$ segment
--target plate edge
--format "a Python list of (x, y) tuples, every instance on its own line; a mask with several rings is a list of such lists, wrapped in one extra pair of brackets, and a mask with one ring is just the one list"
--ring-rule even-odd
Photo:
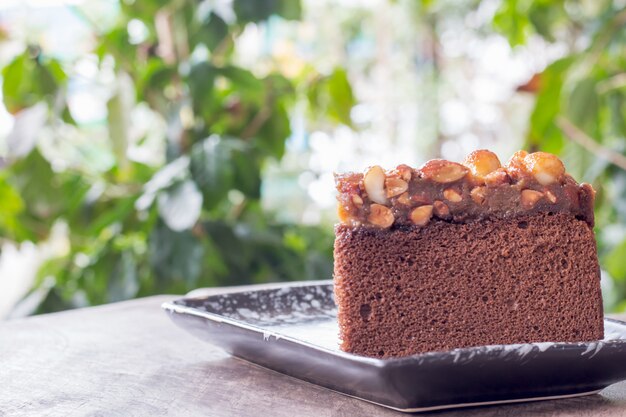
[[(606, 387), (595, 390), (580, 393), (559, 395), (540, 397), (522, 398), (518, 399), (502, 400), (479, 402), (462, 403), (456, 404), (448, 404), (428, 407), (408, 408), (398, 408), (368, 400), (360, 397), (347, 394), (338, 391), (330, 390), (346, 396), (364, 401), (383, 407), (406, 413), (421, 413), (433, 411), (455, 409), (484, 406), (499, 405), (518, 403), (544, 401), (573, 398), (597, 394), (606, 388)], [(323, 388), (330, 389), (325, 387)]]

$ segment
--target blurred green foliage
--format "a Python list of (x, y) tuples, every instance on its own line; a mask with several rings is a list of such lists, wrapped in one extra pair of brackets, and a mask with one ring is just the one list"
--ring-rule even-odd
[[(114, 62), (115, 81), (107, 106), (108, 147), (115, 160), (101, 172), (76, 165), (58, 169), (28, 134), (10, 137), (8, 145), (14, 152), (0, 173), (0, 235), (14, 241), (42, 241), (49, 237), (54, 224), (67, 223), (69, 246), (67, 253), (47, 261), (39, 271), (37, 282), (26, 300), (40, 313), (158, 293), (181, 293), (197, 287), (289, 280), (330, 278), (332, 269), (332, 235), (329, 229), (277, 223), (260, 205), (263, 168), (269, 160), (279, 160), (285, 152), (285, 144), (291, 133), (289, 112), (299, 100), (309, 104), (309, 115), (322, 120), (350, 125), (350, 110), (355, 102), (344, 70), (339, 68), (324, 76), (310, 67), (291, 80), (275, 69), (260, 77), (235, 63), (236, 41), (248, 23), (266, 25), (268, 19), (300, 19), (301, 9), (299, 0), (234, 0), (235, 20), (227, 23), (221, 15), (193, 0), (182, 0), (166, 3), (156, 0), (122, 2), (117, 24), (98, 35), (93, 51), (100, 66)], [(45, 56), (37, 45), (30, 45), (2, 70), (4, 102), (9, 112), (22, 118), (22, 124), (42, 124), (62, 133), (62, 125), (77, 125), (68, 110), (67, 91), (72, 64)], [(137, 103), (145, 103), (167, 121), (165, 166), (153, 167), (128, 158), (131, 112)], [(145, 27), (145, 40), (132, 44), (128, 28), (131, 23)]]
[(564, 0), (504, 0), (495, 15), (493, 22), (495, 28), (505, 35), (512, 46), (525, 44), (533, 36), (539, 36), (549, 43), (558, 43), (566, 47), (563, 56), (536, 75), (525, 89), (537, 95), (530, 119), (526, 146), (533, 151), (539, 149), (559, 154), (563, 157), (570, 171), (577, 179), (592, 183), (597, 191), (596, 210), (596, 226), (601, 264), (612, 279), (614, 291), (604, 294), (608, 310), (626, 310), (626, 217), (626, 133), (626, 8), (616, 2), (607, 0), (573, 2)]
[[(70, 165), (59, 168), (33, 138), (28, 126), (44, 125), (62, 140), (63, 125), (89, 132), (88, 128), (77, 124), (68, 109), (67, 90), (72, 78), (72, 62), (62, 62), (44, 54), (38, 45), (30, 45), (2, 69), (4, 106), (25, 126), (7, 140), (11, 158), (0, 162), (0, 236), (13, 241), (46, 241), (56, 223), (66, 223), (70, 241), (66, 253), (45, 263), (27, 300), (41, 312), (107, 302), (156, 293), (183, 292), (196, 287), (270, 281), (325, 278), (331, 275), (332, 236), (327, 229), (279, 223), (260, 204), (264, 166), (282, 157), (291, 129), (289, 114), (296, 105), (307, 104), (307, 115), (316, 122), (352, 125), (349, 113), (355, 101), (345, 70), (339, 67), (323, 75), (307, 64), (298, 76), (286, 76), (275, 68), (260, 75), (236, 64), (238, 42), (247, 24), (270, 25), (274, 19), (298, 20), (303, 10), (299, 0), (234, 0), (232, 21), (193, 0), (179, 0), (165, 4), (157, 0), (123, 1), (116, 25), (103, 31), (94, 23), (97, 39), (92, 51), (101, 69), (112, 63), (115, 79), (107, 105), (107, 151), (113, 158), (103, 169)], [(539, 38), (560, 48), (561, 56), (532, 78), (519, 94), (534, 94), (535, 103), (528, 122), (526, 148), (558, 153), (576, 179), (592, 183), (597, 191), (596, 228), (602, 268), (608, 273), (615, 288), (604, 296), (608, 310), (626, 310), (626, 85), (626, 8), (611, 0), (502, 0), (490, 23), (515, 49)], [(128, 158), (132, 109), (143, 103), (167, 121), (164, 165), (156, 167)], [(480, 8), (479, 0), (456, 2), (423, 0), (416, 21), (436, 27), (437, 15), (451, 12), (451, 7)], [(146, 33), (140, 42), (132, 41), (129, 26), (139, 23)], [(84, 160), (103, 165), (91, 152), (80, 148)]]

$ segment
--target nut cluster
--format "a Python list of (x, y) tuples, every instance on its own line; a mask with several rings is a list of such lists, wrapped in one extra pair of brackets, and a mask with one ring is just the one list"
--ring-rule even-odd
[(498, 193), (505, 196), (505, 189), (515, 190), (516, 198), (510, 192), (506, 195), (512, 205), (518, 204), (519, 210), (530, 210), (556, 204), (564, 194), (557, 190), (567, 176), (563, 163), (554, 155), (543, 152), (528, 153), (524, 151), (517, 151), (504, 166), (493, 152), (486, 150), (478, 150), (471, 153), (460, 163), (439, 159), (430, 160), (417, 170), (402, 164), (388, 172), (376, 165), (368, 168), (364, 174), (346, 174), (336, 177), (339, 191), (339, 217), (342, 223), (360, 224), (364, 223), (386, 229), (398, 222), (424, 226), (434, 217), (446, 220), (464, 212), (491, 211), (490, 198)]

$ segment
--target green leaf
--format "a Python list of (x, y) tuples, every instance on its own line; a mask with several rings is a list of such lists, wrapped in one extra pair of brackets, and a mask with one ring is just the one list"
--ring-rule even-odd
[(128, 164), (128, 159), (126, 154), (130, 138), (130, 132), (131, 124), (130, 115), (134, 105), (134, 99), (135, 91), (133, 82), (129, 75), (124, 71), (120, 71), (117, 75), (115, 92), (107, 103), (107, 117), (110, 140), (113, 152), (120, 167), (125, 168)]
[(5, 67), (2, 72), (3, 82), (2, 86), (3, 92), (4, 103), (8, 111), (13, 114), (25, 107), (29, 107), (32, 103), (26, 105), (22, 104), (24, 100), (23, 96), (28, 88), (26, 77), (28, 77), (26, 66), (30, 63), (27, 62), (28, 57), (25, 53), (17, 56), (14, 60)]
[(0, 234), (8, 237), (15, 238), (20, 234), (21, 225), (17, 216), (24, 210), (24, 202), (18, 193), (17, 190), (10, 185), (3, 176), (0, 176)]
[(108, 282), (108, 297), (107, 302), (116, 302), (136, 297), (139, 289), (139, 285), (137, 273), (137, 263), (131, 251), (123, 251), (111, 269), (111, 273)]
[(216, 68), (208, 62), (201, 62), (193, 66), (188, 77), (188, 82), (194, 111), (199, 114), (203, 113), (205, 102), (211, 99), (214, 87), (214, 81), (217, 74)]
[(39, 305), (35, 312), (36, 313), (46, 313), (62, 311), (73, 307), (70, 302), (64, 299), (60, 294), (61, 291), (56, 287), (50, 287), (48, 288), (43, 288), (35, 294), (33, 294), (37, 299), (36, 301)]
[(233, 138), (222, 138), (214, 135), (194, 145), (191, 151), (191, 160), (190, 167), (193, 178), (200, 188), (204, 197), (204, 208), (211, 209), (215, 207), (226, 198), (229, 189), (238, 189), (247, 197), (254, 199), (260, 198), (261, 180), (261, 161), (259, 153), (249, 143)]
[(215, 245), (219, 252), (219, 257), (224, 263), (228, 269), (229, 273), (224, 283), (229, 282), (234, 284), (239, 283), (250, 282), (250, 277), (246, 275), (252, 272), (251, 263), (255, 255), (253, 246), (248, 243), (247, 239), (242, 239), (236, 235), (233, 226), (222, 220), (217, 220), (204, 223), (204, 227), (206, 232), (214, 242), (219, 243)]
[(159, 191), (164, 190), (175, 184), (188, 178), (189, 174), (189, 166), (190, 162), (189, 157), (185, 155), (178, 158), (170, 162), (155, 173), (149, 181), (144, 184), (142, 196), (140, 195), (135, 204), (136, 208), (141, 211), (147, 210), (153, 203), (156, 196)]
[(55, 94), (60, 87), (60, 84), (66, 80), (66, 76), (58, 62), (54, 61), (44, 62), (38, 59), (34, 67), (33, 77), (35, 84), (35, 90), (40, 98), (40, 99)]
[(20, 158), (28, 155), (37, 143), (42, 129), (48, 120), (48, 106), (44, 103), (40, 102), (32, 107), (26, 108), (15, 114), (14, 123), (12, 128), (6, 138), (8, 156), (15, 158)]
[(232, 157), (232, 161), (234, 168), (234, 187), (243, 193), (247, 198), (258, 199), (261, 197), (261, 163), (258, 156), (249, 146), (244, 149), (238, 149), (233, 151)]
[(63, 212), (66, 201), (62, 197), (61, 187), (58, 182), (60, 178), (53, 172), (49, 162), (42, 155), (36, 147), (26, 158), (15, 163), (12, 169), (12, 175), (10, 179), (11, 184), (18, 190), (25, 203), (26, 211), (32, 216), (41, 220), (53, 221), (59, 213)]
[(241, 23), (256, 22), (267, 20), (270, 16), (275, 15), (279, 16), (285, 19), (294, 20), (300, 20), (302, 12), (301, 0), (235, 0), (233, 6), (235, 13), (237, 17), (237, 21)]
[(561, 149), (563, 145), (563, 137), (562, 133), (555, 123), (555, 119), (561, 110), (562, 99), (561, 94), (566, 75), (575, 59), (574, 55), (558, 60), (547, 67), (540, 75), (540, 88), (535, 105), (530, 118), (530, 125), (528, 141), (528, 146), (533, 147), (538, 147), (545, 151), (553, 153), (558, 153)]
[(350, 114), (351, 110), (355, 103), (355, 101), (350, 84), (348, 80), (346, 71), (341, 68), (336, 68), (331, 74), (328, 81), (328, 85), (330, 97), (330, 115), (336, 120), (348, 126), (352, 125)]
[(150, 263), (156, 276), (159, 280), (156, 290), (171, 291), (177, 290), (183, 293), (186, 289), (193, 288), (199, 277), (201, 272), (202, 259), (204, 255), (204, 249), (202, 244), (190, 231), (176, 232), (168, 228), (163, 224), (159, 224), (152, 232), (149, 239), (149, 251)]
[(596, 90), (597, 80), (591, 77), (582, 80), (575, 85), (570, 96), (566, 98), (567, 108), (567, 113), (569, 117), (576, 125), (584, 130), (588, 133), (593, 134), (597, 124), (599, 107), (598, 95)]
[(291, 134), (291, 129), (289, 116), (283, 103), (279, 100), (275, 100), (271, 115), (267, 121), (260, 128), (256, 136), (256, 145), (261, 149), (274, 158), (279, 159), (284, 155), (285, 149), (285, 143), (287, 139)]
[[(66, 172), (56, 178), (62, 180), (59, 193), (65, 196), (65, 203), (62, 215), (72, 228), (76, 222), (84, 221), (85, 209), (89, 209), (93, 202), (85, 201), (89, 191), (93, 189), (94, 185), (80, 172)], [(89, 230), (84, 222), (79, 225), (76, 230), (83, 232)], [(90, 224), (92, 220), (90, 217), (88, 221)]]
[(421, 7), (422, 7), (424, 11), (429, 11), (435, 3), (435, 0), (420, 0)]
[(302, 7), (301, 0), (279, 0), (279, 9), (276, 14), (281, 17), (288, 20), (300, 20), (302, 17)]
[(264, 80), (267, 88), (271, 94), (275, 97), (280, 97), (281, 101), (286, 102), (288, 101), (288, 99), (294, 98), (295, 90), (293, 82), (282, 75), (277, 73), (272, 73), (267, 76)]
[(2, 73), (3, 81), (2, 85), (4, 102), (7, 109), (11, 114), (15, 114), (25, 108), (33, 106), (38, 102), (44, 100), (51, 101), (54, 94), (61, 88), (67, 77), (58, 61), (52, 60), (47, 60), (31, 56), (31, 52), (27, 50), (23, 54), (19, 55), (3, 69)]
[[(137, 74), (133, 74), (136, 84), (136, 101), (147, 101), (152, 104), (155, 98), (165, 101), (164, 94), (165, 89), (175, 78), (178, 72), (175, 67), (166, 65), (161, 59), (150, 58), (145, 66), (137, 69)], [(153, 106), (158, 111), (164, 110), (157, 106)]]
[(123, 15), (141, 20), (146, 24), (155, 16), (164, 5), (163, 0), (144, 0), (140, 1), (123, 1), (119, 3), (123, 11)]
[(613, 312), (618, 313), (626, 312), (626, 300), (624, 300), (619, 303), (613, 308)]
[(308, 89), (307, 96), (310, 107), (314, 113), (336, 122), (342, 123), (348, 126), (352, 126), (352, 122), (350, 116), (351, 109), (355, 104), (355, 99), (345, 70), (341, 68), (337, 68), (328, 76), (315, 78)]
[(20, 318), (37, 313), (57, 311), (69, 308), (68, 304), (61, 302), (56, 306), (51, 306), (45, 302), (54, 288), (56, 281), (53, 277), (61, 273), (68, 263), (66, 257), (49, 259), (43, 262), (37, 272), (33, 286), (28, 292), (13, 308), (8, 318)]
[(135, 63), (136, 53), (136, 48), (132, 46), (126, 25), (125, 24), (113, 28), (111, 31), (100, 36), (100, 42), (96, 48), (95, 52), (101, 60), (107, 55), (112, 55), (120, 65), (124, 69), (132, 73), (133, 67)]
[(123, 223), (126, 218), (134, 211), (134, 206), (135, 200), (134, 196), (123, 198), (114, 202), (112, 206), (109, 205), (106, 210), (105, 210), (97, 216), (89, 221), (89, 225), (85, 234), (88, 236), (97, 236), (107, 227), (115, 223)]
[(607, 105), (609, 110), (611, 131), (612, 134), (617, 136), (626, 137), (626, 115), (625, 96), (620, 92), (612, 92), (607, 95)]
[(159, 193), (157, 200), (160, 217), (171, 230), (178, 232), (190, 229), (195, 225), (200, 216), (202, 205), (203, 197), (196, 185), (193, 181), (188, 179), (173, 186), (167, 190)]
[(561, 0), (552, 0), (550, 1), (532, 1), (528, 15), (529, 19), (536, 33), (540, 35), (549, 42), (553, 42), (556, 40), (554, 36), (555, 26), (562, 21), (568, 22), (569, 17), (564, 9), (564, 2)]
[(618, 245), (605, 257), (604, 262), (604, 267), (614, 280), (619, 281), (626, 282), (626, 239)]
[(209, 13), (207, 17), (202, 21), (194, 33), (191, 34), (191, 38), (192, 44), (203, 43), (211, 51), (215, 50), (229, 34), (229, 28), (225, 21), (218, 15), (214, 13)]
[(191, 148), (190, 163), (190, 169), (192, 177), (200, 189), (204, 198), (204, 207), (208, 209), (214, 208), (225, 198), (228, 191), (233, 188), (235, 174), (233, 165), (231, 160), (232, 156), (233, 147), (237, 145), (237, 141), (224, 139), (214, 135), (196, 144)]
[(530, 2), (522, 0), (503, 0), (493, 19), (493, 24), (496, 30), (506, 36), (511, 46), (517, 46), (525, 43), (529, 34), (531, 26), (528, 16), (527, 4)]
[(63, 109), (61, 112), (61, 120), (65, 123), (76, 126), (77, 125), (76, 121), (73, 117), (67, 105), (63, 105)]
[(218, 69), (220, 75), (221, 75), (228, 79), (233, 84), (233, 89), (240, 92), (244, 96), (251, 98), (257, 98), (261, 97), (265, 91), (265, 86), (263, 81), (254, 76), (250, 71), (240, 67), (230, 65)]

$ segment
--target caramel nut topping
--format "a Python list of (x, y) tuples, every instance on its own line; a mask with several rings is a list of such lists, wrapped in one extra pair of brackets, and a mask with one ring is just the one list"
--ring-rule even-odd
[(557, 199), (555, 195), (550, 191), (547, 191), (544, 193), (547, 199), (553, 204), (557, 202)]
[(363, 179), (363, 183), (369, 199), (376, 203), (381, 204), (386, 204), (387, 200), (384, 189), (385, 181), (385, 174), (382, 168), (376, 165), (369, 168), (369, 169), (365, 174)]
[(510, 177), (516, 181), (520, 178), (528, 174), (525, 162), (525, 158), (529, 153), (525, 151), (521, 150), (514, 153), (508, 161), (505, 166), (505, 168)]
[(462, 196), (455, 190), (450, 188), (443, 191), (443, 195), (445, 199), (451, 202), (456, 203), (462, 201)]
[(429, 179), (435, 182), (445, 184), (460, 180), (462, 178), (468, 173), (468, 169), (462, 165), (454, 162), (438, 159), (427, 161), (422, 167), (421, 171), (424, 178)]
[(440, 201), (436, 201), (433, 203), (434, 211), (435, 215), (440, 218), (448, 218), (450, 214), (450, 210), (449, 208), (444, 202)]
[(488, 174), (484, 178), (484, 183), (489, 187), (496, 187), (501, 185), (510, 183), (510, 178), (507, 172), (504, 168), (500, 168)]
[(428, 195), (421, 193), (417, 193), (411, 196), (410, 197), (411, 201), (417, 205), (431, 204), (433, 202), (432, 201)]
[(388, 178), (385, 180), (386, 194), (387, 198), (395, 197), (407, 191), (408, 187), (408, 183), (402, 179), (396, 178)]
[(350, 213), (343, 205), (339, 204), (337, 208), (337, 212), (339, 219), (342, 223), (347, 223), (350, 221), (351, 217), (350, 218)]
[(363, 200), (359, 195), (355, 194), (353, 194), (351, 198), (351, 199), (353, 203), (356, 207), (362, 207), (364, 202), (363, 201)]
[(405, 192), (398, 196), (396, 201), (401, 204), (405, 206), (407, 206), (411, 205), (411, 201), (409, 197), (408, 192)]
[(486, 187), (478, 186), (480, 187), (476, 187), (471, 190), (470, 195), (472, 199), (476, 204), (481, 205), (484, 203), (486, 194)]
[(480, 181), (484, 181), (485, 176), (493, 172), (502, 166), (496, 154), (487, 150), (477, 150), (468, 155), (463, 162), (463, 165), (469, 168), (474, 178)]
[(590, 193), (592, 198), (595, 198), (596, 192), (596, 190), (592, 188), (592, 187), (590, 184), (586, 183), (581, 183), (579, 186), (580, 188), (585, 190), (585, 192), (589, 192)]
[(538, 191), (526, 189), (521, 192), (521, 203), (524, 208), (529, 209), (533, 208), (534, 206), (544, 195), (543, 193)]
[(432, 216), (433, 210), (433, 205), (423, 205), (425, 206), (420, 206), (412, 210), (410, 214), (410, 219), (412, 223), (418, 226), (425, 226), (430, 220)]
[(595, 191), (589, 184), (579, 184), (565, 172), (563, 164), (556, 156), (540, 152), (529, 154), (524, 151), (516, 152), (502, 168), (494, 153), (484, 150), (471, 153), (465, 160), (466, 166), (443, 160), (428, 161), (419, 171), (403, 164), (387, 172), (377, 165), (370, 168), (364, 173), (335, 174), (340, 222), (354, 227), (361, 225), (384, 228), (427, 224), (434, 217), (455, 223), (462, 223), (489, 218), (512, 218), (534, 212), (567, 213), (584, 220), (591, 228), (594, 222), (593, 209)]
[(350, 194), (357, 193), (361, 189), (362, 185), (362, 175), (353, 173), (339, 174), (335, 173), (334, 177), (337, 189), (340, 194)]
[(536, 152), (527, 155), (524, 159), (527, 171), (531, 173), (538, 183), (545, 186), (555, 183), (560, 182), (565, 172), (565, 168), (561, 160), (554, 155), (544, 152)]
[(396, 166), (396, 171), (401, 179), (402, 179), (407, 182), (411, 181), (413, 169), (407, 165), (403, 164)]
[(394, 217), (391, 210), (387, 207), (379, 204), (372, 204), (370, 208), (370, 213), (368, 217), (368, 221), (372, 224), (382, 228), (389, 228), (394, 222)]

